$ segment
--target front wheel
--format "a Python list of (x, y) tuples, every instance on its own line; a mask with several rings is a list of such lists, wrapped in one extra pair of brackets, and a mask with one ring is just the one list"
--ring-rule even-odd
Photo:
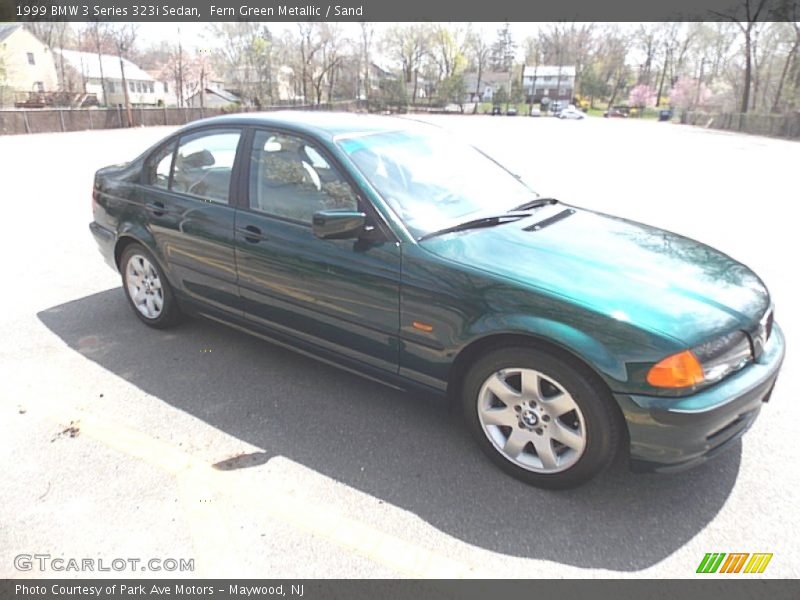
[(622, 436), (621, 417), (600, 383), (580, 365), (564, 356), (557, 357), (535, 348), (515, 347), (496, 350), (477, 361), (467, 374), (464, 387), (463, 406), (468, 426), (484, 452), (502, 469), (516, 478), (533, 485), (549, 488), (564, 488), (576, 486), (596, 476), (612, 462)]
[(130, 244), (123, 253), (120, 263), (124, 290), (127, 298), (137, 317), (147, 325), (155, 328), (162, 329), (173, 325), (179, 319), (179, 309), (170, 285), (158, 264), (149, 251), (139, 244)]

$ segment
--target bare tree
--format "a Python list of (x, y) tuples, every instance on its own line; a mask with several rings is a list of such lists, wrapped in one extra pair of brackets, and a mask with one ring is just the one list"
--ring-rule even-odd
[(314, 66), (311, 76), (312, 83), (315, 93), (315, 100), (317, 105), (322, 104), (323, 86), (327, 82), (328, 94), (328, 101), (332, 101), (336, 72), (343, 59), (343, 48), (346, 41), (343, 37), (340, 29), (335, 23), (316, 23), (319, 44), (318, 61)]
[(717, 15), (730, 20), (738, 26), (744, 38), (744, 48), (745, 66), (740, 113), (747, 113), (750, 107), (750, 97), (753, 73), (753, 59), (754, 51), (753, 44), (754, 28), (765, 7), (767, 0), (744, 0), (738, 9), (744, 9), (744, 21), (740, 20), (737, 14), (715, 13)]
[(128, 53), (132, 52), (136, 39), (138, 27), (132, 23), (118, 24), (110, 28), (110, 35), (114, 42), (119, 60), (125, 103), (127, 126), (131, 127), (133, 123), (132, 113), (128, 85), (125, 73), (125, 58)]
[(103, 50), (108, 41), (108, 36), (109, 32), (107, 22), (94, 21), (86, 25), (87, 33), (93, 45), (93, 48), (97, 55), (99, 65), (102, 100), (104, 106), (108, 104), (106, 83), (102, 58)]
[(639, 28), (636, 34), (636, 43), (639, 49), (643, 54), (643, 61), (640, 66), (637, 83), (649, 86), (651, 85), (652, 72), (658, 49), (658, 32), (657, 28), (651, 24), (642, 24)]
[(361, 60), (363, 61), (363, 86), (364, 94), (368, 107), (371, 93), (371, 53), (374, 34), (374, 26), (366, 22), (360, 22), (360, 29), (361, 34), (360, 41)]
[(401, 65), (406, 86), (413, 85), (412, 98), (412, 103), (417, 103), (419, 76), (423, 59), (427, 55), (430, 45), (430, 27), (425, 24), (404, 25), (392, 26), (387, 32), (384, 38), (384, 48), (388, 55), (398, 61)]
[(775, 113), (779, 112), (780, 103), (786, 80), (791, 68), (797, 64), (800, 53), (800, 22), (796, 21), (800, 18), (796, 5), (793, 10), (793, 18), (790, 25), (794, 34), (794, 40), (785, 58), (779, 79), (776, 91), (771, 108), (771, 112)]
[(473, 114), (476, 114), (478, 110), (478, 103), (481, 98), (481, 86), (483, 73), (488, 64), (491, 48), (483, 36), (478, 32), (472, 32), (468, 41), (469, 56), (473, 66), (476, 71), (476, 83), (474, 92), (475, 102), (473, 108)]

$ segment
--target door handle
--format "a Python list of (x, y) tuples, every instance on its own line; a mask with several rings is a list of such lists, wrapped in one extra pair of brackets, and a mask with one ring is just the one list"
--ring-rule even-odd
[(163, 216), (166, 211), (165, 205), (161, 202), (154, 202), (146, 204), (146, 209), (151, 212), (156, 216)]
[(242, 235), (247, 242), (253, 243), (257, 243), (266, 239), (263, 235), (261, 229), (253, 225), (249, 225), (244, 227), (237, 227), (236, 231)]

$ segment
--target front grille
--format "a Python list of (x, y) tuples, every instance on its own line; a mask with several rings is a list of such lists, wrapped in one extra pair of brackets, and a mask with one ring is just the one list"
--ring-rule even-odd
[(772, 332), (774, 319), (774, 312), (771, 308), (767, 314), (764, 326), (766, 331), (766, 340), (769, 340)]
[(748, 332), (751, 343), (753, 356), (757, 361), (762, 354), (772, 332), (774, 319), (774, 312), (771, 306), (764, 314), (757, 325)]

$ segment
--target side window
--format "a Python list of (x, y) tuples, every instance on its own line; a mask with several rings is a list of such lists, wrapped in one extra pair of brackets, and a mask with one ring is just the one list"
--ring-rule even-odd
[(146, 168), (146, 183), (159, 188), (168, 189), (169, 183), (170, 170), (172, 165), (172, 159), (176, 143), (172, 142), (149, 157)]
[(214, 130), (182, 137), (176, 155), (171, 187), (172, 191), (188, 194), (204, 200), (221, 203), (228, 203), (232, 170), (241, 132), (237, 130)]
[(258, 131), (254, 137), (250, 173), (250, 208), (272, 215), (311, 224), (314, 212), (329, 209), (343, 209), (356, 210), (358, 206), (357, 194), (337, 169), (313, 146), (301, 138), (280, 133)]

